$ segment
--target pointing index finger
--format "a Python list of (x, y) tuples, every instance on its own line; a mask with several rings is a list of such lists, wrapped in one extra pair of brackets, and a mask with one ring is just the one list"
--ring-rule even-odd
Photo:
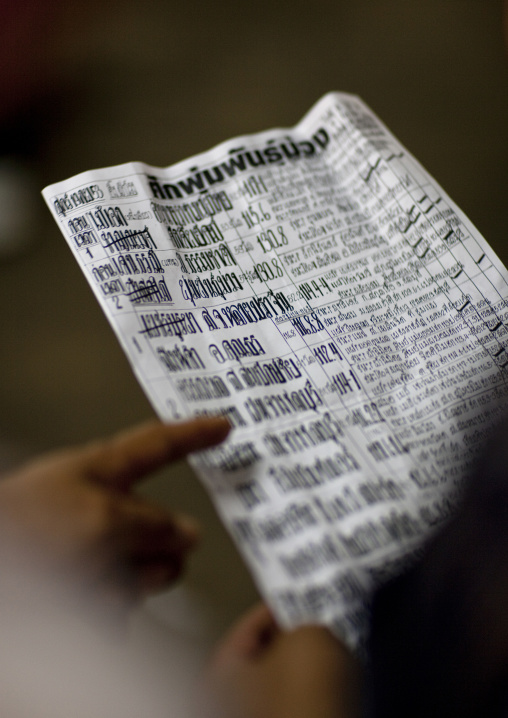
[(190, 453), (212, 447), (224, 440), (231, 429), (229, 422), (222, 417), (199, 418), (180, 423), (170, 424), (151, 422), (118, 434), (103, 442), (93, 444), (86, 450), (85, 469), (88, 475), (99, 482), (124, 490), (128, 489), (137, 481), (168, 463), (176, 461)]

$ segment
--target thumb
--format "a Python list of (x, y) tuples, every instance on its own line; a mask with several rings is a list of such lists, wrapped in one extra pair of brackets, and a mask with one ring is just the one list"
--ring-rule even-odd
[(261, 603), (257, 605), (241, 617), (225, 636), (218, 646), (212, 659), (212, 670), (226, 668), (239, 662), (248, 661), (261, 655), (272, 643), (281, 632), (270, 610), (266, 605)]

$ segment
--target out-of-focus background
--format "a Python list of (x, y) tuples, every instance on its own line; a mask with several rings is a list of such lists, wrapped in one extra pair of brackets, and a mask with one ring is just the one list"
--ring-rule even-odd
[[(0, 470), (35, 452), (104, 435), (154, 415), (108, 325), (39, 194), (41, 187), (88, 169), (137, 160), (160, 166), (172, 164), (236, 135), (295, 124), (319, 97), (331, 89), (357, 93), (368, 103), (471, 218), (504, 261), (508, 263), (508, 57), (502, 42), (502, 0), (315, 0), (304, 2), (222, 0), (218, 2), (162, 0), (89, 0), (0, 0)], [(202, 546), (191, 563), (184, 586), (153, 601), (145, 608), (144, 639), (157, 650), (175, 635), (191, 640), (203, 655), (228, 624), (257, 598), (248, 574), (193, 473), (183, 463), (151, 479), (142, 490), (160, 502), (193, 513), (204, 526)]]

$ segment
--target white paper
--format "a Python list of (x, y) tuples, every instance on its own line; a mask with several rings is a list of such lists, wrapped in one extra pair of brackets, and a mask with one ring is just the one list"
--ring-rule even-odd
[(107, 316), (157, 414), (166, 421), (202, 414), (226, 413), (235, 429), (224, 446), (193, 458), (193, 464), (279, 620), (288, 627), (311, 621), (331, 625), (352, 647), (358, 645), (366, 628), (366, 604), (374, 588), (414, 557), (424, 539), (449, 516), (456, 503), (462, 481), (507, 391), (507, 271), (478, 232), (439, 186), (357, 96), (333, 93), (322, 98), (296, 127), (237, 138), (165, 170), (136, 162), (85, 173), (45, 189), (43, 195)]

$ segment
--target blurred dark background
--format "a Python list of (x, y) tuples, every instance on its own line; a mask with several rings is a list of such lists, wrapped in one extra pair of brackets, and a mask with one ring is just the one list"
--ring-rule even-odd
[[(153, 415), (108, 325), (39, 194), (42, 187), (87, 169), (138, 160), (159, 166), (172, 164), (236, 135), (295, 124), (319, 97), (331, 89), (359, 94), (465, 211), (504, 261), (508, 262), (506, 219), (508, 180), (508, 61), (503, 42), (501, 0), (318, 0), (309, 3), (260, 0), (250, 3), (228, 0), (218, 3), (168, 0), (52, 1), (0, 0), (0, 135), (0, 298), (2, 310), (0, 352), (0, 469), (34, 452), (106, 434)], [(204, 523), (203, 545), (179, 594), (161, 597), (148, 608), (158, 619), (194, 633), (197, 641), (207, 645), (256, 597), (254, 586), (192, 472), (183, 464), (148, 481), (143, 490), (160, 501), (193, 513)]]

